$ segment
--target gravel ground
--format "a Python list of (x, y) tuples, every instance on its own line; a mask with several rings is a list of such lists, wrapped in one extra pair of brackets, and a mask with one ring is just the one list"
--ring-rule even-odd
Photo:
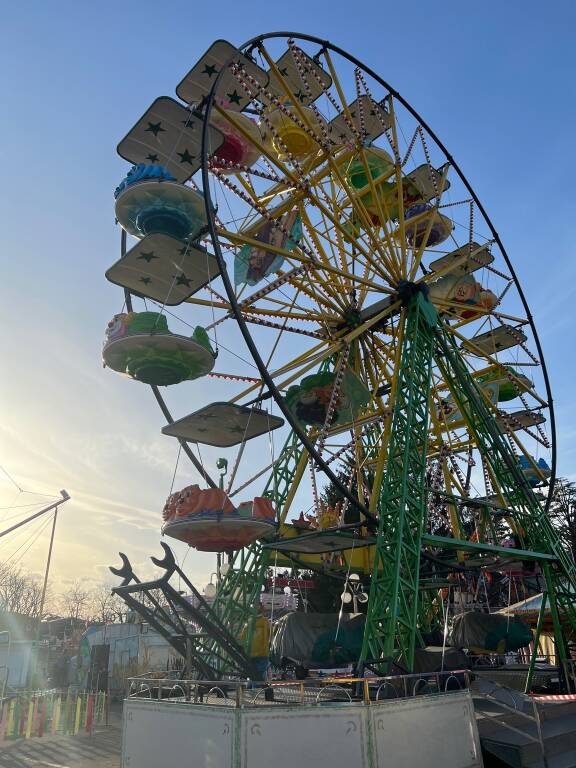
[(74, 736), (52, 736), (4, 743), (0, 748), (0, 768), (120, 768), (121, 754), (121, 709), (113, 709), (110, 714), (109, 727), (97, 726), (91, 736), (86, 734)]

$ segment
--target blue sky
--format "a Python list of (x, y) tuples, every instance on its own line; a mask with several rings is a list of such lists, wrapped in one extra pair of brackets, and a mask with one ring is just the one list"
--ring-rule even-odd
[[(157, 95), (172, 94), (177, 83), (214, 39), (224, 37), (237, 44), (262, 31), (297, 30), (322, 36), (350, 51), (388, 80), (433, 127), (464, 170), (492, 218), (513, 261), (532, 308), (551, 375), (557, 415), (560, 474), (576, 476), (576, 419), (573, 408), (576, 271), (573, 230), (576, 168), (574, 145), (576, 118), (573, 48), (576, 8), (572, 2), (485, 2), (472, 7), (460, 2), (387, 4), (381, 2), (347, 3), (239, 3), (127, 2), (122, 3), (22, 2), (3, 7), (0, 57), (1, 119), (0, 161), (5, 174), (0, 194), (0, 226), (2, 345), (0, 460), (23, 487), (53, 492), (65, 486), (73, 497), (61, 515), (54, 567), (57, 581), (106, 579), (106, 569), (121, 548), (146, 569), (148, 555), (158, 552), (159, 513), (170, 486), (178, 446), (158, 433), (164, 421), (147, 389), (101, 370), (100, 345), (107, 319), (121, 308), (118, 290), (104, 279), (104, 272), (117, 258), (119, 233), (114, 224), (112, 192), (127, 168), (115, 151), (117, 142)], [(205, 581), (213, 565), (211, 556), (194, 554), (187, 563), (194, 577)], [(23, 562), (40, 570), (46, 546), (46, 531), (29, 549)], [(182, 400), (206, 402), (205, 383), (188, 385)], [(9, 507), (14, 495), (9, 483), (0, 479), (0, 505)], [(12, 553), (30, 534), (1, 544), (0, 559)], [(184, 483), (196, 479), (184, 464), (176, 481)]]

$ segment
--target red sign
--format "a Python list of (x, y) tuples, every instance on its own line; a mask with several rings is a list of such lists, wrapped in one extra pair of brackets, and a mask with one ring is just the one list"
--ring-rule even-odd
[(287, 586), (292, 588), (307, 589), (315, 589), (315, 581), (309, 579), (276, 578), (268, 581), (267, 585), (269, 588), (273, 586), (283, 588)]

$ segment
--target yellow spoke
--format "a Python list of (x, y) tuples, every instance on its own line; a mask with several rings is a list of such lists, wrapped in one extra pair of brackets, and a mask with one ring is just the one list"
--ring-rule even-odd
[[(326, 269), (331, 269), (332, 265), (325, 252), (318, 237), (315, 227), (311, 223), (306, 209), (304, 207), (300, 208), (303, 225), (307, 234), (311, 238), (314, 248), (319, 255), (322, 263)], [(343, 309), (344, 301), (340, 293), (342, 292), (328, 284), (322, 287)], [(336, 286), (344, 287), (344, 283), (340, 279), (335, 279)]]
[(185, 300), (187, 304), (188, 303), (201, 306), (204, 306), (216, 309), (225, 309), (226, 311), (231, 312), (231, 305), (227, 303), (205, 299), (201, 299), (197, 297), (189, 297)]
[[(373, 277), (378, 276), (384, 280), (387, 286), (394, 283), (389, 274), (382, 269), (374, 259), (367, 261), (358, 253), (354, 254), (347, 250), (341, 234), (338, 230), (333, 233), (337, 240), (332, 239), (330, 235), (332, 230), (328, 228), (324, 219), (323, 220), (324, 229), (320, 230), (317, 225), (316, 229), (324, 240), (328, 242), (335, 261), (337, 259), (334, 249), (336, 248), (338, 252), (346, 255), (350, 260), (356, 262), (365, 269), (365, 273), (369, 269), (373, 271)], [(348, 266), (348, 262), (346, 262), (344, 268), (349, 274)], [(338, 260), (341, 260), (339, 255)], [(366, 274), (362, 276), (366, 277)]]
[[(421, 262), (430, 234), (434, 222), (439, 214), (438, 206), (439, 206), (449, 168), (447, 163), (441, 177), (438, 189), (438, 195), (435, 206), (429, 211), (429, 218), (422, 242), (415, 254), (413, 252), (413, 263), (410, 271), (409, 280), (414, 281), (417, 270)], [(417, 217), (412, 217), (411, 222), (416, 221)]]
[[(285, 364), (276, 370), (268, 374), (273, 378), (277, 378), (299, 366), (305, 366), (303, 370), (308, 370), (315, 365), (317, 365), (323, 360), (333, 354), (341, 348), (341, 343), (330, 343), (327, 341), (322, 341), (315, 345), (298, 357)], [(232, 398), (229, 402), (233, 403), (238, 402), (249, 395), (257, 389), (259, 385), (255, 383)], [(293, 378), (297, 378), (301, 375), (299, 371)], [(277, 385), (279, 389), (286, 384), (281, 385)], [(308, 360), (313, 356), (312, 361)], [(327, 349), (323, 350), (324, 346)], [(308, 361), (308, 364), (304, 364)]]
[[(396, 280), (400, 279), (401, 275), (397, 261), (396, 249), (393, 242), (386, 223), (390, 218), (386, 202), (378, 192), (367, 162), (366, 151), (363, 146), (360, 151), (360, 155), (368, 181), (373, 199), (376, 202), (379, 220), (384, 233), (385, 240), (388, 246), (389, 254), (386, 260), (387, 266), (393, 276)], [(386, 179), (386, 175), (380, 182)]]
[(398, 141), (394, 104), (392, 96), (389, 96), (389, 115), (392, 134), (393, 148), (395, 159), (396, 181), (397, 192), (398, 214), (401, 254), (401, 266), (400, 273), (404, 278), (407, 273), (407, 260), (405, 231), (404, 210), (403, 187), (401, 164)]
[[(338, 320), (338, 316), (319, 313), (309, 310), (302, 314), (296, 312), (268, 309), (260, 307), (247, 307), (240, 309), (243, 313), (282, 318), (286, 318), (295, 321), (304, 321), (332, 323)], [(231, 304), (213, 301), (191, 297), (185, 300), (187, 303), (219, 309), (224, 309), (231, 313)], [(287, 303), (282, 305), (288, 307), (291, 306)]]
[[(467, 338), (461, 334), (450, 325), (445, 324), (445, 329), (467, 345), (465, 346), (470, 349), (475, 354), (484, 359), (489, 361), (492, 365), (500, 366), (503, 364), (495, 358), (487, 353), (484, 352), (475, 345), (472, 340)], [(548, 407), (548, 403), (538, 395), (536, 391), (530, 388), (529, 393), (544, 407)]]
[(290, 279), (290, 286), (291, 285), (299, 290), (314, 301), (316, 301), (334, 312), (337, 317), (341, 313), (341, 308), (337, 304), (333, 303), (327, 295), (318, 294), (316, 289), (321, 288), (323, 291), (325, 286), (312, 283), (306, 284), (302, 283), (302, 277), (308, 277), (307, 273), (309, 269), (300, 277), (294, 277)]
[[(431, 396), (429, 410), (431, 421), (431, 428), (438, 441), (439, 445), (443, 443), (441, 427), (436, 416), (435, 407), (435, 402)], [(456, 508), (454, 504), (448, 504), (449, 516), (453, 534), (457, 538), (462, 538), (462, 533)], [(443, 477), (447, 493), (452, 493), (452, 478), (447, 466), (447, 461), (445, 457), (438, 457), (442, 462), (442, 469)], [(448, 442), (451, 451), (451, 440), (448, 434)]]
[[(370, 258), (365, 262), (356, 254), (351, 254), (344, 245), (345, 239), (339, 231), (335, 232), (338, 242), (339, 252), (344, 253), (352, 259), (358, 261), (364, 268), (367, 274), (368, 267), (380, 275), (388, 285), (395, 284), (398, 279), (393, 266), (384, 250), (380, 248), (376, 251), (371, 253), (372, 258)], [(346, 216), (345, 209), (338, 203), (336, 187), (331, 179), (331, 190), (334, 200), (333, 205), (338, 215)], [(380, 242), (370, 222), (370, 230), (373, 234), (372, 240), (376, 239)], [(362, 240), (366, 247), (371, 248), (373, 245)], [(343, 203), (350, 202), (350, 198), (346, 198)], [(349, 216), (348, 221), (354, 221)], [(378, 260), (382, 260), (382, 267)]]
[(251, 182), (247, 179), (241, 174), (235, 174), (235, 177), (245, 190), (250, 196), (255, 201), (257, 201), (258, 197)]
[[(300, 105), (298, 100), (287, 85), (267, 51), (262, 45), (260, 49), (270, 68), (290, 101), (292, 106), (299, 118), (314, 135), (319, 147), (331, 169), (332, 174), (337, 178), (339, 183), (349, 196), (351, 191), (331, 153), (324, 148), (323, 138), (316, 133), (307, 116)], [(361, 203), (358, 207), (358, 213), (367, 231), (368, 236), (372, 242), (372, 247), (381, 253), (381, 246), (379, 240), (372, 231), (369, 214)], [(360, 234), (353, 220), (348, 218), (349, 223), (356, 231), (357, 235)], [(338, 82), (337, 88), (341, 100), (345, 97)], [(349, 115), (347, 104), (344, 99), (343, 106), (345, 112)], [(319, 208), (324, 207), (318, 199), (317, 204)], [(331, 218), (333, 225), (340, 224)], [(329, 65), (332, 73), (333, 67), (330, 60)]]
[[(310, 271), (318, 271), (325, 270), (332, 274), (348, 277), (353, 281), (361, 284), (370, 286), (380, 292), (391, 294), (395, 292), (390, 289), (388, 289), (369, 280), (365, 280), (359, 276), (348, 274), (333, 266), (324, 265), (319, 262), (313, 260), (308, 256), (300, 256), (296, 251), (289, 251), (272, 244), (266, 243), (266, 250), (282, 256), (287, 260), (294, 259), (304, 264), (308, 265)], [(248, 236), (244, 233), (235, 233), (222, 228), (218, 228), (218, 234), (231, 242), (238, 244), (246, 244), (258, 248), (262, 248), (262, 242)]]
[(447, 274), (455, 273), (457, 269), (470, 259), (473, 261), (476, 254), (486, 249), (487, 243), (473, 250), (469, 253), (465, 253), (453, 261), (452, 261), (440, 270), (428, 273), (421, 278), (421, 282), (429, 283), (438, 279)]
[[(279, 519), (282, 526), (285, 523), (287, 516), (302, 480), (305, 471), (308, 465), (308, 453), (306, 449), (303, 449), (297, 465), (295, 473), (283, 508), (281, 511)], [(308, 435), (308, 438), (313, 445), (316, 440)]]

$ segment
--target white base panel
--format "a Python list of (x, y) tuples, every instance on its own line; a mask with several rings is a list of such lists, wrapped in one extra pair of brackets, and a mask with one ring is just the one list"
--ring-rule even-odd
[(301, 706), (296, 709), (280, 707), (263, 709), (259, 711), (249, 710), (241, 714), (240, 768), (304, 768), (310, 766), (337, 768), (369, 768), (365, 711), (353, 705), (326, 704), (319, 706)]
[(482, 768), (482, 759), (472, 701), (468, 691), (440, 696), (425, 696), (370, 705), (330, 703), (314, 706), (285, 707), (273, 706), (239, 709), (131, 699), (125, 702), (122, 768), (276, 768), (307, 768), (313, 766), (336, 768), (413, 768), (425, 765), (446, 768)]
[(472, 699), (468, 694), (451, 694), (441, 697), (441, 704), (437, 697), (427, 696), (388, 702), (369, 708), (373, 737), (374, 767), (412, 768), (425, 766), (447, 768), (475, 768), (483, 765)]
[(234, 764), (235, 710), (206, 706), (191, 706), (174, 703), (129, 700), (124, 704), (123, 722), (122, 768), (231, 768)]

